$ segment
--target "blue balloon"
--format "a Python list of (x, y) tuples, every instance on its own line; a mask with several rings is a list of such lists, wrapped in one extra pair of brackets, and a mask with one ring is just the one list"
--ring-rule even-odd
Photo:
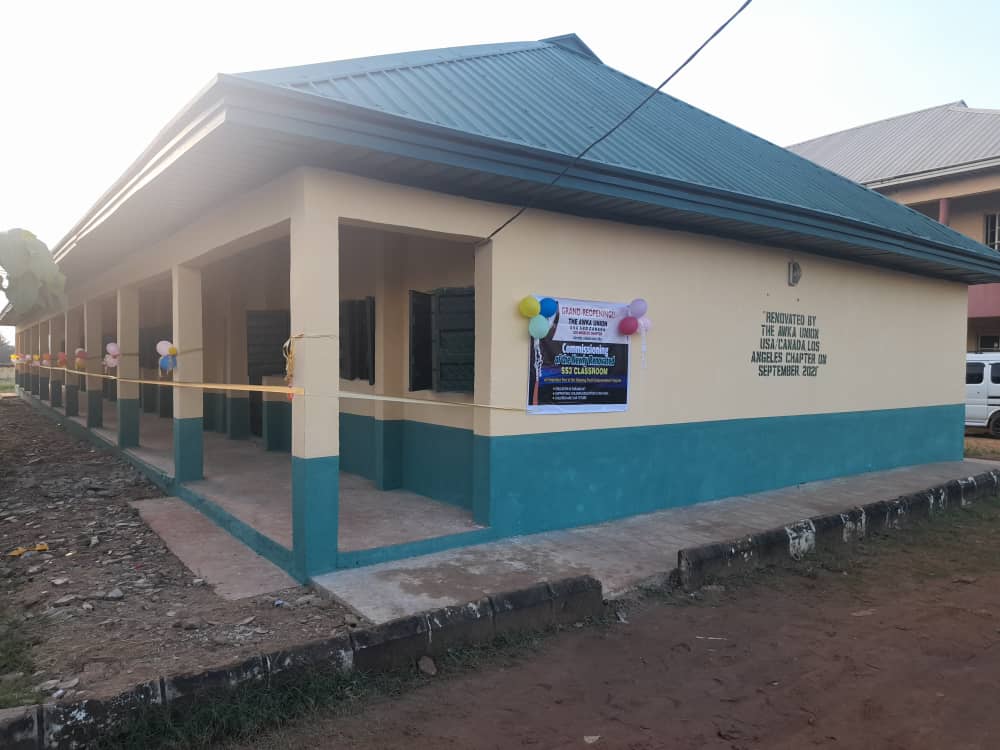
[(547, 297), (540, 300), (540, 314), (546, 318), (550, 318), (554, 316), (558, 310), (558, 304), (556, 300)]
[(172, 370), (173, 368), (171, 360), (172, 359), (169, 355), (165, 355), (160, 357), (159, 362), (159, 369), (167, 371)]

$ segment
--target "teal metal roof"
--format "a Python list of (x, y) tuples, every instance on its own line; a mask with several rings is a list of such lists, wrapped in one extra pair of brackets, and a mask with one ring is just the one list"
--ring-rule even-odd
[[(612, 126), (650, 92), (650, 87), (602, 63), (576, 35), (567, 35), (549, 40), (485, 45), (405, 53), (246, 73), (234, 77), (431, 128), (447, 137), (491, 143), (511, 154), (534, 158), (545, 154), (564, 164)], [(1000, 277), (1000, 256), (988, 248), (924, 216), (771, 143), (661, 92), (608, 139), (594, 148), (552, 193), (546, 207), (590, 216), (595, 203), (584, 200), (585, 189), (571, 179), (579, 171), (598, 167), (604, 177), (622, 199), (636, 200), (632, 186), (638, 181), (657, 189), (690, 190), (764, 215), (781, 214), (784, 225), (769, 224), (776, 243), (799, 242), (779, 237), (779, 230), (800, 236), (803, 222), (825, 222), (823, 232), (811, 231), (822, 253), (822, 241), (871, 246), (861, 235), (869, 231), (892, 238), (878, 253), (906, 256), (910, 239), (917, 255), (925, 243), (948, 256), (946, 263), (961, 265), (962, 259), (977, 259), (980, 281)], [(738, 236), (748, 220), (720, 210), (702, 230)], [(670, 221), (683, 226), (686, 208), (677, 206)], [(438, 188), (460, 192), (454, 185), (441, 184)], [(767, 235), (757, 232), (748, 236), (766, 240)]]

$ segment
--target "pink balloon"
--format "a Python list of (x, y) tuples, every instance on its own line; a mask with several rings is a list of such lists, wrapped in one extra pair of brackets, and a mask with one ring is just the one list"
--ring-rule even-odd
[(636, 317), (630, 315), (621, 319), (619, 326), (619, 331), (624, 335), (632, 335), (638, 330), (639, 322)]
[(647, 317), (643, 316), (639, 318), (638, 323), (639, 330), (646, 332), (650, 330), (652, 326), (652, 321)]
[(114, 357), (114, 356), (118, 356), (120, 352), (119, 345), (115, 342), (111, 342), (106, 345), (106, 353)]

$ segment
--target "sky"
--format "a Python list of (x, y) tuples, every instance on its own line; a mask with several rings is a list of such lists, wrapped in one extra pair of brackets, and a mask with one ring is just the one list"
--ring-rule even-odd
[[(656, 2), (549, 2), (510, 0), (497, 4), (462, 2), (299, 2), (295, 0), (170, 2), (54, 1), (0, 4), (0, 97), (0, 230), (23, 226), (54, 246), (165, 125), (214, 75), (411, 50), (481, 43), (539, 39), (575, 31), (606, 63), (652, 85), (656, 85), (740, 4), (740, 0), (660, 0)], [(667, 88), (668, 93), (783, 146), (867, 122), (960, 99), (975, 107), (1000, 108), (994, 71), (1000, 68), (1000, 47), (992, 30), (1000, 28), (1000, 3), (977, 0), (757, 0)]]

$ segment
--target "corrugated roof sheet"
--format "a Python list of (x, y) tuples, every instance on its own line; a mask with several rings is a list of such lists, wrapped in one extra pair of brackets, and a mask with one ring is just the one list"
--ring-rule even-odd
[[(561, 36), (553, 42), (518, 42), (413, 52), (245, 73), (240, 77), (515, 145), (544, 149), (560, 155), (574, 156), (618, 121), (651, 91), (650, 87), (579, 52)], [(957, 247), (976, 255), (993, 254), (987, 248), (803, 158), (661, 92), (609, 138), (589, 152), (585, 160), (624, 168), (689, 185), (702, 186), (854, 220)]]
[(878, 121), (789, 146), (791, 151), (862, 184), (870, 184), (965, 165), (973, 166), (980, 162), (1000, 157), (1000, 111), (969, 108), (964, 101), (959, 101)]

